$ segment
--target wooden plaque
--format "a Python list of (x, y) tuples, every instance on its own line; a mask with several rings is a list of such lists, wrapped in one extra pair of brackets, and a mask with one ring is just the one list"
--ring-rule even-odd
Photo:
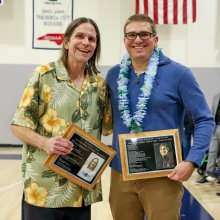
[(91, 191), (94, 186), (107, 166), (113, 158), (115, 154), (115, 151), (77, 126), (72, 123), (68, 128), (63, 137), (68, 139), (72, 142), (74, 146), (72, 152), (66, 155), (49, 155), (44, 165), (59, 174), (66, 178), (72, 182), (86, 189)]
[(124, 134), (119, 135), (119, 141), (121, 157), (122, 169), (123, 180), (130, 180), (150, 178), (160, 177), (167, 176), (174, 169), (176, 165), (182, 161), (181, 145), (180, 144), (178, 129), (173, 129), (169, 130), (163, 130), (147, 132), (136, 133)]

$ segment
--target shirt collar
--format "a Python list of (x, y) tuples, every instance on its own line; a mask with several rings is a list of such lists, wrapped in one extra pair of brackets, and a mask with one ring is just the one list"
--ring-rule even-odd
[[(57, 60), (55, 63), (55, 67), (56, 75), (58, 80), (70, 80), (68, 73), (66, 69), (61, 60)], [(98, 82), (100, 79), (100, 77), (95, 74), (86, 74), (88, 76), (87, 78), (90, 83)]]

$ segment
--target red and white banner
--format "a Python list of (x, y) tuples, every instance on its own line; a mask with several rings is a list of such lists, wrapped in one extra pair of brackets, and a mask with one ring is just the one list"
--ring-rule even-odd
[(69, 24), (73, 19), (73, 0), (33, 0), (33, 36), (32, 49), (60, 49), (61, 47), (64, 36), (64, 32)]
[(136, 0), (136, 14), (140, 13), (149, 15), (153, 20), (154, 20), (155, 24), (185, 24), (192, 23), (196, 21), (196, 0)]

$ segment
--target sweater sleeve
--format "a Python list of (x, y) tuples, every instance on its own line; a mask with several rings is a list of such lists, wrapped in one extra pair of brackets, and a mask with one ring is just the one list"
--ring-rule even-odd
[(195, 163), (199, 166), (201, 164), (202, 160), (210, 145), (211, 138), (213, 134), (214, 128), (214, 119), (209, 107), (207, 103), (204, 95), (190, 69), (186, 69), (185, 73), (184, 73), (180, 82), (178, 90), (180, 94), (185, 110), (191, 112), (194, 120), (195, 126), (193, 142), (189, 153), (185, 161), (191, 161)]

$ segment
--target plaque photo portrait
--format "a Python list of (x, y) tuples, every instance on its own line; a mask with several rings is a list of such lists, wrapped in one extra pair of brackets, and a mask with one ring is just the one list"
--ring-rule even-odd
[(119, 143), (121, 156), (122, 166), (122, 170), (123, 180), (128, 180), (150, 178), (166, 176), (174, 169), (176, 165), (182, 161), (180, 144), (178, 131), (176, 128), (171, 130), (165, 130), (146, 132), (137, 133), (123, 134), (119, 135)]
[(85, 163), (82, 167), (77, 174), (77, 176), (78, 176), (84, 180), (88, 182), (91, 182), (97, 174), (100, 169), (102, 166), (105, 160), (96, 154), (92, 152), (88, 158)]
[(156, 169), (172, 169), (177, 165), (176, 160), (176, 155), (174, 154), (175, 150), (173, 152), (173, 143), (168, 141), (169, 142), (166, 142), (154, 144), (155, 159), (156, 163)]

